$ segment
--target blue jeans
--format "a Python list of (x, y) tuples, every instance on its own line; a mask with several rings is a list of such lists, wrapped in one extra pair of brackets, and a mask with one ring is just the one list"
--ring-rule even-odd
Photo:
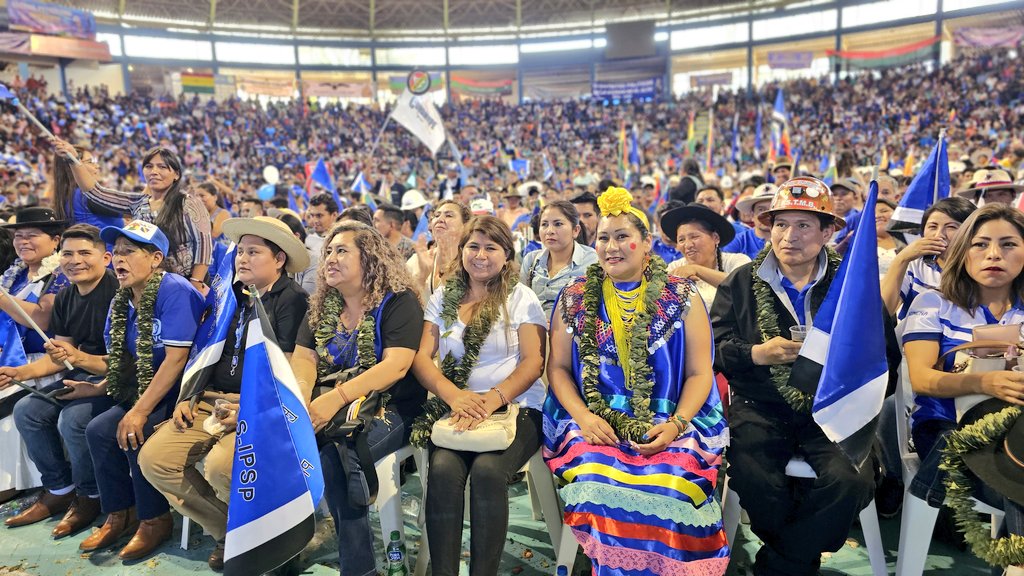
[[(85, 435), (86, 426), (97, 416), (113, 406), (114, 401), (106, 395), (63, 402), (58, 406), (30, 393), (18, 401), (13, 410), (15, 423), (27, 448), (28, 455), (40, 472), (43, 485), (48, 490), (58, 490), (75, 484), (83, 495), (94, 496), (99, 494), (93, 467)], [(61, 388), (62, 382), (43, 388), (41, 392), (49, 392)], [(81, 375), (72, 375), (69, 379), (86, 379)]]
[[(338, 539), (340, 572), (341, 576), (363, 576), (376, 574), (376, 552), (373, 533), (368, 518), (368, 506), (354, 503), (351, 494), (360, 499), (365, 488), (365, 481), (360, 473), (347, 477), (337, 447), (331, 443), (321, 451), (321, 461), (325, 484), (325, 495), (329, 509), (334, 520)], [(368, 432), (368, 443), (372, 457), (376, 461), (398, 450), (407, 443), (411, 432), (412, 420), (406, 420), (390, 407), (385, 413), (384, 420), (375, 418)], [(351, 471), (361, 470), (354, 448), (347, 448), (346, 453)]]
[(912, 495), (927, 502), (931, 507), (940, 508), (944, 502), (946, 493), (945, 484), (946, 473), (938, 468), (942, 459), (947, 437), (956, 428), (956, 424), (951, 421), (933, 419), (917, 423), (912, 430), (912, 434), (915, 446), (919, 455), (924, 455), (921, 459), (921, 464), (911, 483), (909, 490)]
[[(129, 449), (124, 451), (117, 444), (116, 433), (119, 423), (130, 408), (123, 404), (116, 404), (95, 418), (86, 426), (86, 436), (99, 488), (102, 511), (107, 514), (135, 506), (139, 520), (153, 519), (169, 511), (169, 504), (166, 498), (145, 479), (138, 464), (138, 450)], [(170, 418), (177, 398), (176, 387), (160, 402), (149, 416), (143, 429), (144, 441), (153, 434), (154, 426)]]

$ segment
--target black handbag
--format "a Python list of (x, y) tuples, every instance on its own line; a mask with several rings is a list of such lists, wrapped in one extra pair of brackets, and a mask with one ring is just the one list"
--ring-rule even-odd
[[(349, 494), (352, 503), (369, 506), (374, 503), (378, 492), (379, 482), (375, 468), (375, 463), (368, 445), (368, 432), (373, 420), (382, 416), (384, 405), (383, 393), (372, 391), (370, 393), (353, 401), (338, 411), (328, 424), (317, 435), (318, 446), (321, 450), (331, 447), (338, 451), (339, 459), (350, 484)], [(334, 390), (335, 386), (342, 384), (362, 373), (362, 369), (357, 366), (327, 375), (319, 381), (313, 392), (313, 399)], [(358, 469), (353, 469), (348, 454), (348, 450), (354, 450), (358, 461)]]

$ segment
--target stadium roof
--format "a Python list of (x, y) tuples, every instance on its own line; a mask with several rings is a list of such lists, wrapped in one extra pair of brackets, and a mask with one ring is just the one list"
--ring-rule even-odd
[(100, 21), (130, 24), (190, 27), (222, 32), (239, 31), (324, 36), (342, 36), (347, 38), (422, 35), (443, 36), (445, 29), (451, 37), (552, 33), (598, 28), (610, 22), (651, 19), (661, 22), (773, 9), (795, 4), (807, 5), (813, 2), (790, 0), (443, 0), (60, 0), (56, 2), (93, 11)]

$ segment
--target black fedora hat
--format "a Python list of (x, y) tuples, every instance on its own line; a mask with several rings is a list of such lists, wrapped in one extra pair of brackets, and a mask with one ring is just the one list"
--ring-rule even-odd
[[(1024, 417), (1017, 417), (1016, 421), (1012, 424), (1003, 437), (963, 454), (964, 463), (980, 480), (1004, 496), (1019, 504), (1024, 505)], [(1007, 402), (997, 399), (989, 399), (970, 409), (961, 420), (961, 427), (977, 422), (985, 415), (1000, 411), (1010, 406)]]
[(57, 220), (54, 211), (48, 208), (35, 206), (36, 207), (26, 207), (18, 209), (15, 214), (15, 221), (12, 223), (3, 224), (3, 227), (10, 229), (31, 228), (37, 228), (47, 232), (58, 233), (64, 229), (69, 223), (67, 220)]
[(709, 225), (720, 237), (720, 247), (728, 244), (735, 236), (735, 229), (727, 219), (706, 206), (695, 202), (667, 211), (661, 218), (661, 228), (663, 233), (672, 232), (666, 236), (675, 239), (679, 226), (694, 221), (700, 221)]

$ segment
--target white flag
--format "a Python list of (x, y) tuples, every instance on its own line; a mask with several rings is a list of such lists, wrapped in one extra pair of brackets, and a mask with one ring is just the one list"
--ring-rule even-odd
[(409, 90), (405, 90), (398, 100), (397, 105), (392, 114), (392, 118), (406, 128), (431, 150), (432, 155), (435, 155), (446, 139), (445, 129), (440, 115), (427, 94), (419, 96), (413, 95)]

